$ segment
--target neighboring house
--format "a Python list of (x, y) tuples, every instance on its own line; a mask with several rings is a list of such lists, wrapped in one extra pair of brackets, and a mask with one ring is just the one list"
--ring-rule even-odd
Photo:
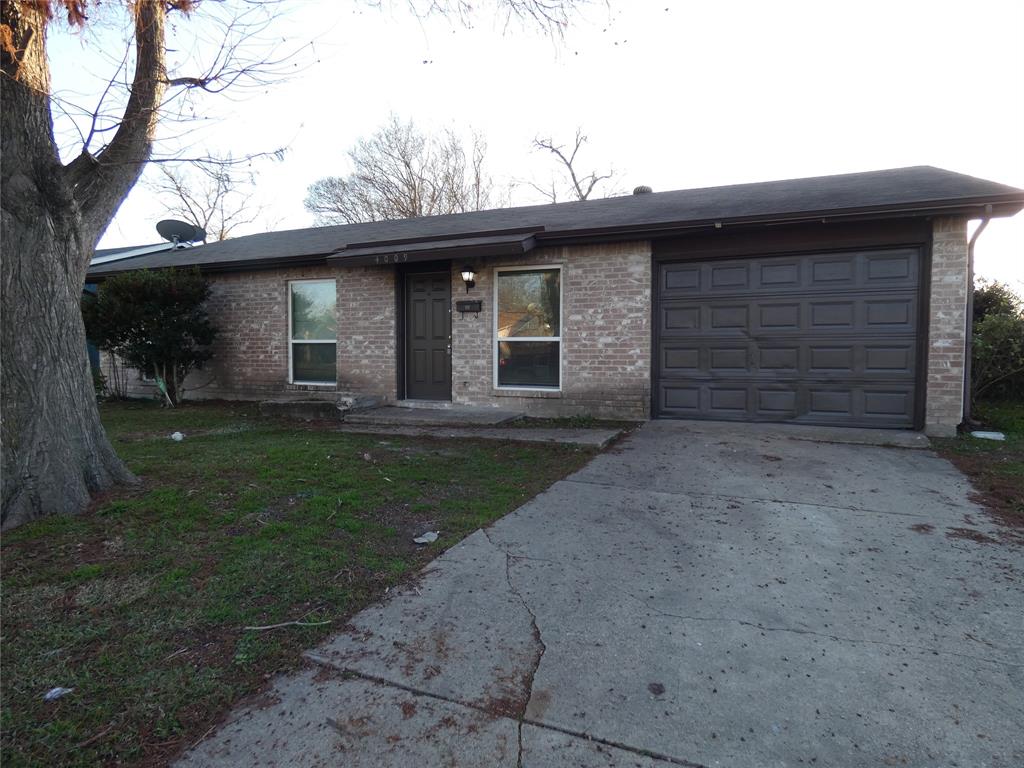
[[(643, 192), (624, 197), (365, 224), (316, 228), (242, 237), (183, 252), (145, 254), (91, 267), (91, 281), (128, 269), (197, 264), (214, 282), (209, 311), (220, 332), (212, 368), (216, 383), (201, 392), (204, 397), (265, 398), (300, 392), (303, 397), (338, 397), (340, 392), (372, 395), (386, 401), (421, 400), (512, 407), (537, 415), (592, 415), (627, 418), (699, 418), (924, 429), (932, 434), (951, 434), (962, 418), (970, 272), (967, 220), (1012, 215), (1024, 208), (1024, 191), (940, 169), (913, 168), (660, 193)], [(460, 274), (468, 266), (476, 281), (468, 290)]]

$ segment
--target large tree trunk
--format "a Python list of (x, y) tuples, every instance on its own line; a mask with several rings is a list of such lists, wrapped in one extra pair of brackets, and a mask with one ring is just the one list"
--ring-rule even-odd
[(113, 450), (100, 423), (85, 347), (86, 342), (79, 304), (82, 287), (81, 271), (72, 267), (80, 247), (68, 218), (26, 201), (13, 213), (4, 205), (2, 221), (2, 303), (4, 310), (2, 329), (3, 366), (0, 375), (2, 386), (2, 527), (6, 529), (48, 514), (79, 512), (87, 506), (91, 494), (110, 488), (113, 484), (131, 482), (132, 476)]
[(96, 243), (138, 177), (150, 150), (156, 110), (163, 92), (163, 3), (145, 1), (136, 5), (136, 71), (125, 117), (110, 144), (95, 158), (86, 152), (67, 166), (61, 164), (53, 138), (49, 101), (49, 72), (45, 52), (46, 4), (2, 1), (2, 112), (0, 116), (0, 216), (0, 251), (3, 259), (0, 281), (2, 363), (0, 381), (2, 388), (2, 479), (0, 527), (6, 529), (45, 515), (81, 512), (89, 503), (91, 494), (135, 480), (110, 445), (100, 422), (87, 359), (80, 301), (85, 275)]

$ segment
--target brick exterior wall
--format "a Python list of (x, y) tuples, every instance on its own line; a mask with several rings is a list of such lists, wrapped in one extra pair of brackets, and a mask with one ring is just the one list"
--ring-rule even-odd
[(968, 295), (968, 249), (966, 219), (962, 217), (939, 217), (933, 223), (932, 258), (929, 310), (925, 429), (927, 434), (937, 436), (953, 436), (963, 416), (964, 374), (966, 327), (966, 311)]
[[(334, 399), (338, 392), (367, 392), (392, 401), (396, 393), (395, 279), (393, 269), (369, 267), (343, 269), (329, 266), (267, 270), (211, 275), (212, 294), (206, 309), (220, 333), (213, 346), (213, 358), (202, 371), (194, 372), (186, 382), (186, 397), (197, 399), (235, 399), (258, 400), (283, 396)], [(337, 386), (292, 385), (288, 383), (288, 285), (291, 280), (330, 279), (337, 280)], [(141, 381), (137, 371), (128, 372), (129, 393), (139, 396), (156, 396), (156, 386)], [(102, 363), (105, 374), (109, 369), (109, 360)]]
[[(462, 262), (452, 263), (452, 303), (462, 297), (483, 300), (481, 314), (452, 314), (452, 387), (454, 404), (500, 407), (545, 416), (589, 415), (616, 418), (646, 418), (650, 416), (651, 334), (651, 247), (647, 241), (538, 249), (524, 258), (476, 261), (476, 285), (467, 296), (459, 272)], [(256, 271), (212, 276), (213, 291), (208, 310), (221, 332), (208, 368), (190, 377), (191, 398), (262, 399), (285, 396), (335, 398), (339, 392), (373, 395), (387, 402), (397, 397), (397, 335), (395, 311), (396, 272), (390, 267), (343, 268), (329, 266)], [(530, 265), (557, 265), (562, 267), (562, 391), (498, 390), (494, 381), (494, 269)], [(962, 418), (966, 307), (968, 286), (966, 220), (959, 216), (934, 219), (927, 336), (925, 431), (933, 435), (952, 435)], [(337, 387), (301, 387), (288, 384), (288, 282), (295, 279), (337, 279), (338, 303)], [(129, 390), (136, 395), (156, 395), (156, 389), (129, 372)]]
[[(540, 249), (523, 258), (477, 262), (476, 284), (467, 298), (483, 300), (483, 311), (478, 315), (453, 313), (452, 366), (454, 403), (495, 406), (545, 416), (585, 415), (641, 419), (649, 417), (651, 341), (651, 247), (647, 241)], [(556, 265), (562, 268), (562, 384), (560, 392), (496, 388), (494, 380), (494, 269), (528, 265)], [(466, 293), (456, 264), (453, 270), (453, 298)]]

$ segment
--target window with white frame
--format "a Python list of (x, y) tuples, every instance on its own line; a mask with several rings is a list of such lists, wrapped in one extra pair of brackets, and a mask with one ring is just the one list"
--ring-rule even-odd
[(336, 345), (337, 341), (336, 302), (336, 284), (334, 280), (304, 280), (289, 282), (289, 379), (291, 383), (306, 384), (336, 384)]
[(526, 268), (499, 268), (495, 270), (495, 383), (498, 388), (528, 388), (559, 389), (561, 384), (561, 267), (530, 267)]

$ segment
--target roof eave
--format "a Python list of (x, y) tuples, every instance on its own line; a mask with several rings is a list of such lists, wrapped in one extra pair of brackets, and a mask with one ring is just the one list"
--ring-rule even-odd
[(610, 237), (620, 240), (630, 236), (639, 238), (664, 237), (695, 229), (821, 222), (871, 220), (895, 218), (924, 218), (939, 215), (964, 215), (973, 218), (1008, 217), (1024, 210), (1024, 196), (1008, 195), (1002, 201), (989, 197), (970, 200), (939, 201), (901, 206), (890, 205), (871, 207), (790, 212), (741, 217), (724, 217), (661, 223), (544, 232), (537, 235), (538, 241), (549, 244), (567, 244), (573, 241)]
[[(852, 208), (782, 212), (740, 217), (727, 217), (561, 230), (545, 230), (539, 226), (503, 231), (533, 231), (532, 236), (515, 243), (502, 243), (484, 247), (449, 247), (423, 251), (413, 260), (461, 258), (481, 258), (520, 255), (536, 246), (590, 242), (603, 239), (616, 240), (662, 238), (698, 229), (745, 226), (762, 226), (816, 222), (828, 222), (899, 218), (922, 218), (940, 215), (963, 215), (972, 218), (1006, 217), (1024, 211), (1024, 197), (1017, 192), (1003, 195), (930, 201), (920, 203)], [(217, 273), (261, 270), (282, 267), (323, 265), (329, 262), (347, 266), (396, 263), (379, 260), (377, 256), (346, 259), (343, 251), (333, 251), (273, 258), (194, 264), (201, 272)], [(88, 282), (98, 282), (125, 269), (87, 275)], [(393, 241), (394, 246), (430, 241)]]

